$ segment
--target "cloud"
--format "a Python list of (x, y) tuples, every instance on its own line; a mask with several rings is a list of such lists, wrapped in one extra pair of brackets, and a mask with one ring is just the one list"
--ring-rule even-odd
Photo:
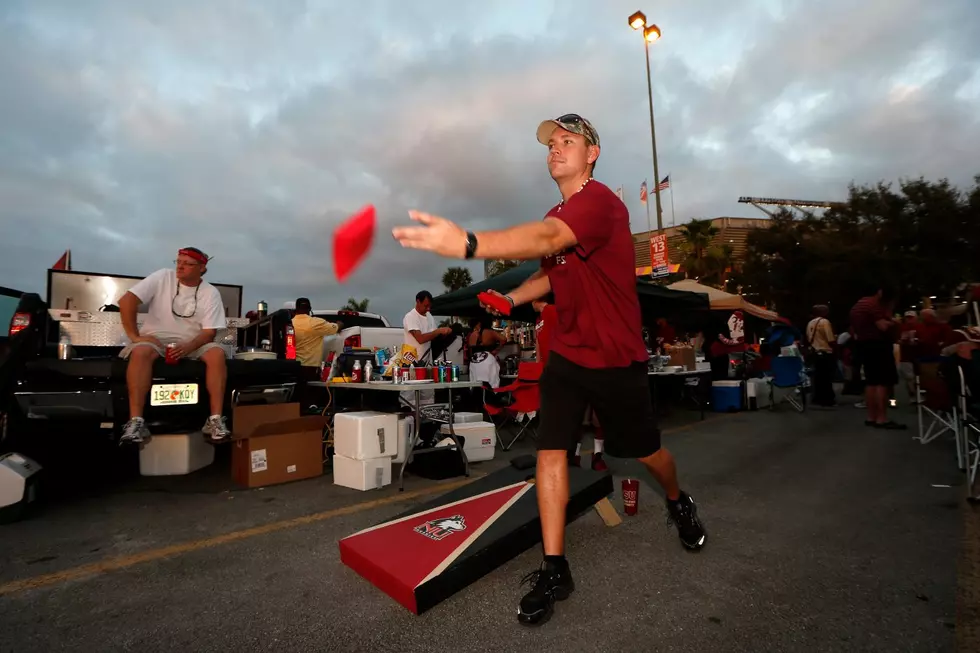
[[(441, 273), (454, 262), (399, 248), (387, 233), (415, 207), (445, 215), (476, 229), (488, 229), (540, 218), (558, 198), (533, 133), (540, 119), (574, 110), (595, 121), (604, 142), (596, 176), (613, 187), (624, 185), (635, 231), (646, 229), (647, 216), (637, 197), (640, 181), (653, 182), (642, 39), (625, 24), (635, 7), (625, 2), (499, 3), (488, 6), (437, 0), (420, 7), (376, 0), (354, 4), (235, 2), (6, 2), (0, 14), (0, 199), (0, 285), (41, 291), (46, 268), (69, 246), (77, 268), (140, 275), (169, 264), (177, 247), (193, 243), (216, 256), (210, 272), (216, 281), (244, 284), (247, 305), (263, 298), (274, 306), (305, 294), (321, 307), (338, 307), (350, 296), (371, 298), (371, 306), (397, 322), (421, 287), (439, 292)], [(916, 1), (764, 0), (742, 3), (673, 0), (657, 11), (664, 38), (651, 46), (660, 175), (672, 174), (677, 223), (697, 216), (758, 215), (735, 200), (741, 195), (840, 199), (849, 183), (922, 175), (966, 185), (977, 171), (971, 143), (979, 143), (980, 8), (969, 0), (952, 0), (926, 8)], [(330, 231), (346, 216), (370, 201), (378, 207), (381, 227), (369, 261), (342, 287), (332, 279)], [(670, 225), (671, 197), (664, 195), (664, 220)], [(468, 263), (478, 279), (483, 266)]]

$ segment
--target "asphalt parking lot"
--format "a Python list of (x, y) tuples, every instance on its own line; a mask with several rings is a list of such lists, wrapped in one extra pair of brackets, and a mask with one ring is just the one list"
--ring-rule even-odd
[[(850, 408), (803, 414), (781, 411), (712, 415), (701, 423), (684, 414), (671, 421), (663, 441), (678, 457), (682, 484), (699, 502), (710, 540), (698, 555), (683, 551), (652, 486), (642, 485), (639, 514), (610, 529), (591, 511), (569, 527), (566, 547), (577, 589), (543, 628), (521, 628), (515, 614), (520, 578), (539, 564), (540, 550), (526, 552), (423, 615), (414, 616), (339, 562), (337, 540), (466, 481), (409, 480), (402, 496), (393, 487), (365, 494), (333, 486), (329, 477), (258, 490), (233, 490), (224, 475), (212, 471), (178, 479), (143, 479), (57, 503), (36, 519), (0, 527), (0, 649), (7, 651), (321, 650), (340, 651), (449, 649), (456, 651), (572, 650), (577, 651), (954, 651), (957, 609), (957, 557), (963, 553), (964, 505), (951, 442), (915, 443), (909, 432), (886, 432), (863, 427), (861, 412)], [(472, 467), (474, 474), (490, 473), (523, 449)], [(630, 462), (609, 459), (617, 478), (639, 473)], [(970, 616), (961, 591), (960, 615)], [(914, 413), (899, 415), (914, 428)]]

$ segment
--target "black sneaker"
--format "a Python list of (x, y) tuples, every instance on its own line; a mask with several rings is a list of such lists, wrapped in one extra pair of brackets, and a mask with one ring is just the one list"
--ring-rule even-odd
[(667, 506), (669, 515), (668, 522), (676, 525), (682, 544), (688, 549), (694, 551), (700, 550), (704, 546), (706, 539), (706, 533), (697, 515), (697, 507), (693, 499), (686, 492), (681, 492), (678, 501), (674, 502), (667, 500)]
[(563, 563), (556, 563), (544, 561), (540, 569), (530, 573), (522, 579), (521, 584), (532, 584), (532, 590), (522, 598), (518, 611), (519, 622), (525, 625), (535, 626), (543, 624), (552, 616), (555, 600), (566, 600), (574, 590), (574, 584), (567, 561)]

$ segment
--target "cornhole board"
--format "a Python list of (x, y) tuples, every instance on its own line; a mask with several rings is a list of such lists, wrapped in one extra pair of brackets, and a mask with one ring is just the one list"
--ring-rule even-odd
[[(339, 543), (341, 561), (414, 614), (421, 614), (541, 541), (540, 524), (533, 467), (524, 470), (509, 466), (376, 525), (341, 539)], [(569, 471), (570, 496), (566, 514), (567, 524), (613, 493), (613, 480), (609, 473), (571, 467)]]

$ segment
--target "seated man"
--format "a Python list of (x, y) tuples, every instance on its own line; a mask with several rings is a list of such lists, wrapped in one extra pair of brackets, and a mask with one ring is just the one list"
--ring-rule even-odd
[(311, 315), (312, 311), (311, 303), (308, 298), (302, 297), (296, 300), (292, 324), (294, 328), (297, 358), (304, 367), (318, 368), (323, 360), (323, 337), (337, 334), (342, 327), (340, 323), (333, 323)]
[[(227, 375), (226, 354), (215, 339), (218, 330), (226, 327), (225, 311), (219, 290), (201, 278), (206, 273), (209, 257), (196, 248), (188, 247), (179, 250), (175, 269), (166, 268), (156, 271), (136, 284), (119, 301), (122, 325), (131, 342), (119, 355), (128, 360), (127, 375), (130, 415), (120, 439), (120, 444), (142, 444), (150, 440), (150, 433), (144, 422), (143, 413), (147, 395), (151, 388), (153, 363), (158, 357), (165, 356), (167, 346), (173, 344), (175, 357), (202, 360), (206, 366), (206, 385), (210, 400), (210, 414), (202, 430), (213, 444), (228, 439), (230, 434), (222, 413)], [(137, 311), (141, 304), (148, 304), (148, 311), (141, 329), (137, 323)]]

